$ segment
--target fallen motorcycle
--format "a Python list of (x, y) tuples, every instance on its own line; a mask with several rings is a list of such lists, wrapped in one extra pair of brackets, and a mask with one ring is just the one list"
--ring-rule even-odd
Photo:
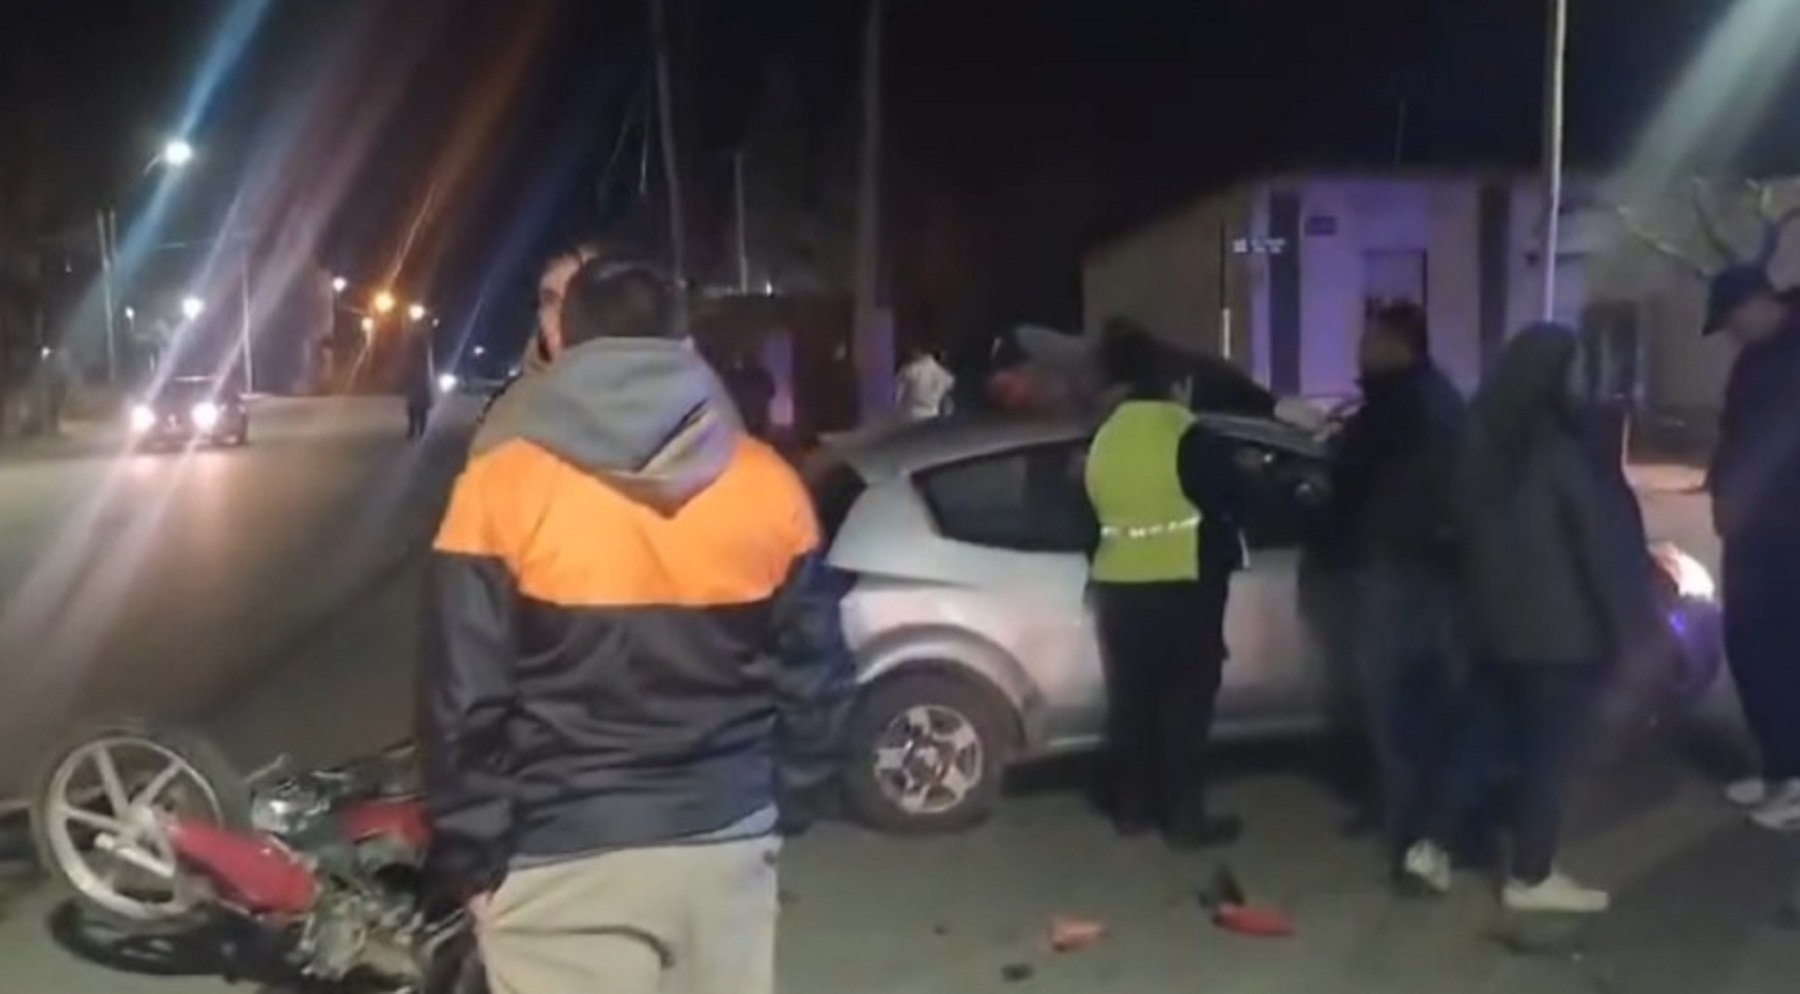
[(423, 896), (422, 863), (429, 839), (410, 748), (401, 748), (338, 768), (294, 773), (282, 762), (247, 778), (237, 772), (212, 743), (191, 733), (133, 720), (114, 720), (87, 726), (51, 753), (35, 785), (31, 815), (33, 835), (43, 865), (72, 890), (84, 910), (127, 934), (159, 935), (201, 928), (222, 915), (237, 918), (272, 943), (295, 973), (317, 981), (364, 980), (391, 994), (474, 994), (484, 988), (466, 913), (461, 908), (430, 909)]

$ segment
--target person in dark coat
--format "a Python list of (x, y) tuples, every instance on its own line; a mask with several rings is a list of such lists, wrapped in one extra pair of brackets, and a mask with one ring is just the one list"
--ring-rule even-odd
[(1331, 464), (1335, 540), (1351, 578), (1350, 667), (1358, 685), (1376, 755), (1390, 858), (1398, 880), (1443, 893), (1451, 884), (1451, 857), (1439, 840), (1454, 831), (1450, 811), (1441, 809), (1448, 778), (1461, 774), (1449, 766), (1451, 734), (1462, 716), (1466, 668), (1454, 625), (1456, 613), (1450, 496), (1466, 421), (1466, 405), (1460, 393), (1431, 361), (1425, 311), (1414, 304), (1395, 304), (1374, 312), (1365, 330), (1359, 354), (1363, 403), (1342, 430)]
[(1579, 349), (1574, 331), (1548, 322), (1527, 328), (1509, 343), (1472, 403), (1469, 436), (1453, 506), (1477, 695), (1485, 704), (1485, 720), (1472, 723), (1477, 741), (1488, 734), (1512, 775), (1511, 849), (1502, 899), (1508, 910), (1598, 913), (1610, 904), (1607, 893), (1580, 885), (1554, 868), (1564, 790), (1584, 727), (1596, 706), (1606, 672), (1656, 624), (1641, 538), (1633, 532), (1627, 496), (1608, 483), (1593, 456), (1567, 385)]
[(1727, 331), (1742, 345), (1728, 378), (1718, 436), (1708, 476), (1715, 529), (1723, 543), (1722, 588), (1727, 658), (1761, 763), (1757, 775), (1729, 786), (1727, 797), (1752, 811), (1753, 821), (1775, 830), (1800, 828), (1800, 620), (1793, 609), (1800, 578), (1800, 412), (1800, 303), (1778, 294), (1760, 266), (1743, 265), (1724, 270), (1711, 283), (1705, 332)]
[(435, 385), (433, 366), (428, 337), (420, 336), (420, 340), (413, 343), (409, 349), (403, 389), (407, 423), (407, 439), (421, 439), (426, 431)]

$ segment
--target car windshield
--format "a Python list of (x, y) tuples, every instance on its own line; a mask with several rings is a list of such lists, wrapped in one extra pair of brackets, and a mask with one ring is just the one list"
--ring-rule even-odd
[(191, 403), (212, 398), (219, 392), (217, 382), (207, 378), (176, 378), (167, 381), (155, 390), (154, 397), (157, 402), (166, 403)]

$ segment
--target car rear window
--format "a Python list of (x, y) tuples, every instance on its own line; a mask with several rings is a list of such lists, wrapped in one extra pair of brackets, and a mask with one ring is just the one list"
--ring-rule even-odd
[(827, 549), (833, 543), (857, 500), (866, 488), (866, 483), (860, 474), (848, 464), (834, 459), (817, 466), (807, 474), (807, 482), (821, 530), (821, 541)]

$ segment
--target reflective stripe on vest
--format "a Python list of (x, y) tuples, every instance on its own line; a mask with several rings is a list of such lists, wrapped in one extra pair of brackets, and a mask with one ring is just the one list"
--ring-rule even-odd
[(1181, 487), (1178, 465), (1181, 441), (1193, 423), (1193, 416), (1184, 406), (1169, 402), (1131, 401), (1119, 405), (1095, 435), (1084, 470), (1087, 490), (1100, 524), (1100, 539), (1090, 571), (1095, 581), (1127, 583), (1197, 580), (1202, 515), (1187, 499)]

